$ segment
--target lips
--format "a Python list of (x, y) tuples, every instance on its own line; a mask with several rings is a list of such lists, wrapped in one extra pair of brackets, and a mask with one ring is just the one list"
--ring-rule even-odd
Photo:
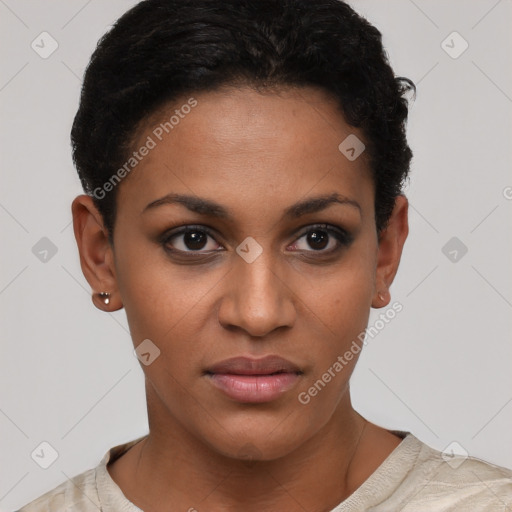
[(267, 356), (260, 359), (256, 359), (245, 357), (235, 357), (218, 363), (207, 369), (207, 373), (220, 374), (255, 375), (269, 375), (275, 373), (302, 373), (299, 367), (287, 360), (277, 356)]
[(222, 361), (210, 367), (204, 372), (210, 383), (217, 389), (235, 401), (249, 403), (257, 403), (268, 402), (276, 399), (294, 387), (300, 379), (303, 372), (298, 366), (283, 358), (273, 355), (258, 359), (243, 357), (236, 357)]

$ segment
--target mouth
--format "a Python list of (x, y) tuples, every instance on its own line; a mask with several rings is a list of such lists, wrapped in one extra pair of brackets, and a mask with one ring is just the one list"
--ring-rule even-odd
[(237, 357), (220, 362), (205, 370), (204, 375), (214, 387), (232, 400), (243, 403), (261, 403), (273, 401), (294, 387), (298, 382), (303, 374), (301, 369), (289, 361), (277, 356), (267, 356), (260, 359), (256, 359), (248, 357)]

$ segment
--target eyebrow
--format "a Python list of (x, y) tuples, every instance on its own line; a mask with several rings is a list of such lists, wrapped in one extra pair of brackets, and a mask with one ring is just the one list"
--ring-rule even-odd
[[(182, 205), (191, 211), (199, 214), (228, 219), (232, 219), (231, 212), (223, 206), (211, 200), (190, 195), (178, 194), (170, 194), (153, 201), (146, 206), (142, 212), (143, 213), (163, 205), (170, 204), (178, 204)], [(332, 204), (340, 204), (349, 206), (357, 209), (361, 215), (361, 207), (358, 202), (345, 196), (335, 193), (307, 198), (292, 205), (285, 209), (283, 217), (293, 218), (297, 218), (303, 215), (318, 212), (324, 210)]]

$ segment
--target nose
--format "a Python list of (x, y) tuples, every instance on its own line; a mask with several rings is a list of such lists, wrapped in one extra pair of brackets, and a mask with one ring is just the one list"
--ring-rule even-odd
[(227, 285), (219, 309), (219, 321), (224, 328), (231, 329), (241, 329), (251, 336), (256, 337), (262, 337), (280, 328), (290, 327), (295, 323), (296, 311), (291, 283), (286, 282), (285, 272), (279, 270), (274, 260), (266, 256), (270, 252), (265, 250), (257, 259), (249, 263), (235, 253), (232, 270), (227, 277)]

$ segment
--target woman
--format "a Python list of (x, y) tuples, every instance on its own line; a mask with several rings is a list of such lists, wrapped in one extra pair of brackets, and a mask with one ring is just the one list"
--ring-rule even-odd
[(470, 458), (455, 464), (408, 432), (387, 430), (365, 419), (352, 408), (349, 381), (363, 344), (371, 308), (392, 307), (390, 291), (408, 232), (408, 202), (402, 191), (412, 157), (404, 134), (408, 108), (405, 94), (415, 88), (410, 80), (395, 77), (385, 56), (379, 31), (339, 0), (229, 0), (219, 3), (206, 0), (145, 0), (126, 13), (100, 42), (85, 75), (80, 106), (72, 128), (73, 157), (86, 194), (72, 201), (74, 227), (83, 272), (92, 289), (94, 305), (107, 312), (125, 308), (135, 349), (145, 373), (149, 434), (109, 450), (98, 466), (73, 478), (21, 509), (25, 512), (48, 510), (105, 511), (391, 511), (503, 510), (512, 500), (512, 471)]

